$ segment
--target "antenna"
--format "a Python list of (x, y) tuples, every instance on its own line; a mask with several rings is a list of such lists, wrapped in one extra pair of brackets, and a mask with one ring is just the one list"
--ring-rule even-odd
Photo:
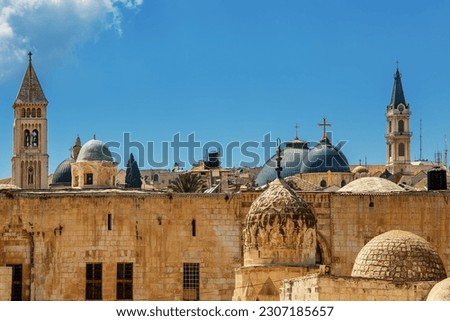
[(448, 167), (448, 152), (447, 141), (447, 137), (448, 136), (444, 135), (444, 142), (445, 146), (444, 153), (444, 165), (447, 170)]
[(423, 160), (422, 155), (422, 119), (420, 119), (420, 151), (419, 160), (421, 161)]

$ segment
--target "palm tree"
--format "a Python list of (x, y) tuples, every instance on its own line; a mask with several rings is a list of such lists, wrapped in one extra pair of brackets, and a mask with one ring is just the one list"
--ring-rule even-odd
[(200, 192), (203, 186), (203, 181), (198, 174), (196, 174), (189, 172), (185, 172), (187, 173), (180, 174), (169, 186), (169, 188), (178, 193), (196, 193)]

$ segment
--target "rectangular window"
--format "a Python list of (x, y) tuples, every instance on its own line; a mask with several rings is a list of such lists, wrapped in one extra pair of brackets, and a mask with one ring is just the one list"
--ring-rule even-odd
[(17, 264), (13, 265), (6, 265), (12, 268), (12, 281), (11, 296), (11, 300), (14, 301), (22, 301), (22, 265), (20, 264)]
[(116, 300), (133, 300), (133, 263), (117, 263), (117, 277)]
[(183, 263), (183, 300), (188, 301), (199, 301), (199, 275), (200, 277), (199, 268), (199, 263)]
[(92, 173), (88, 173), (87, 172), (86, 177), (85, 185), (92, 185), (93, 183), (93, 175)]
[(86, 263), (86, 300), (102, 300), (102, 263)]

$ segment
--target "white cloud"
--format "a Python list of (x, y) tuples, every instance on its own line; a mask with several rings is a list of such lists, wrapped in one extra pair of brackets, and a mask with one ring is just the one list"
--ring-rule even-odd
[(142, 6), (143, 0), (0, 0), (0, 80), (5, 79), (14, 67), (14, 63), (26, 59), (26, 52), (30, 50), (35, 51), (50, 61), (57, 61), (73, 51), (76, 46), (95, 39), (105, 30), (114, 29), (118, 35), (122, 35), (122, 13), (126, 10), (132, 10)]

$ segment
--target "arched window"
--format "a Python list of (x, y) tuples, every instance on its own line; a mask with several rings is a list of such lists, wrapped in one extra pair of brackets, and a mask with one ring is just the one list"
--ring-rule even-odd
[(29, 108), (27, 108), (27, 117), (31, 117), (31, 109)]
[(31, 143), (31, 137), (30, 132), (27, 128), (24, 132), (24, 145), (25, 147), (29, 147)]
[(341, 183), (341, 187), (344, 187), (346, 185), (346, 181), (344, 180), (342, 180)]
[(398, 131), (401, 133), (405, 131), (404, 128), (404, 122), (403, 120), (399, 120), (398, 125)]
[(33, 147), (37, 147), (39, 143), (39, 137), (38, 132), (36, 129), (32, 131), (32, 145)]
[(153, 177), (153, 181), (156, 182), (158, 182), (159, 178), (158, 174), (155, 174)]
[(23, 108), (22, 107), (21, 113), (21, 117), (24, 118), (25, 118), (26, 114), (26, 110)]
[(326, 187), (327, 186), (327, 182), (323, 179), (320, 183), (321, 188), (322, 187)]
[(388, 154), (389, 158), (392, 157), (392, 146), (390, 143), (388, 146)]
[(389, 133), (393, 132), (392, 131), (392, 121), (389, 121)]
[(400, 143), (399, 146), (398, 151), (398, 155), (401, 156), (405, 156), (405, 147), (404, 143)]
[(29, 185), (34, 184), (34, 171), (33, 167), (30, 166), (28, 169), (28, 173), (27, 180)]
[(34, 107), (32, 110), (32, 116), (33, 118), (36, 117), (36, 110)]
[(41, 117), (41, 110), (39, 107), (37, 110), (37, 117)]

